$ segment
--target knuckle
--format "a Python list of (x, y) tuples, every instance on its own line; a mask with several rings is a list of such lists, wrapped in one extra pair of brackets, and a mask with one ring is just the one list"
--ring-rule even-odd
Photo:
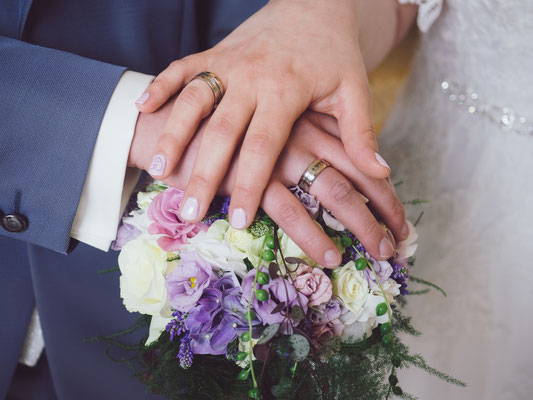
[(256, 156), (263, 157), (268, 154), (268, 151), (270, 147), (271, 140), (271, 136), (266, 132), (262, 133), (255, 133), (249, 137), (246, 146), (246, 150)]
[(316, 241), (318, 236), (313, 233), (307, 233), (300, 238), (296, 237), (295, 235), (295, 240), (299, 246), (305, 249), (317, 249), (320, 243)]
[(210, 122), (210, 130), (211, 134), (214, 138), (219, 139), (223, 141), (232, 137), (234, 133), (234, 126), (232, 121), (228, 118), (224, 116), (217, 116), (215, 115)]
[(208, 179), (201, 175), (197, 174), (193, 175), (192, 175), (189, 181), (189, 187), (192, 187), (194, 191), (202, 191), (210, 187), (210, 185)]
[(181, 101), (189, 106), (194, 107), (202, 106), (204, 97), (203, 92), (198, 86), (191, 85), (187, 85), (183, 90), (179, 96), (180, 101)]
[(350, 204), (353, 199), (354, 190), (351, 184), (347, 181), (343, 179), (338, 179), (332, 184), (330, 192), (331, 196), (335, 203), (342, 205), (346, 205)]
[(403, 205), (400, 201), (396, 199), (392, 207), (391, 212), (392, 218), (396, 220), (401, 221), (402, 224), (405, 219), (405, 210)]
[(376, 232), (383, 232), (381, 227), (379, 223), (374, 219), (372, 218), (368, 220), (363, 224), (362, 225), (362, 233), (364, 237), (370, 237), (374, 236)]
[(170, 149), (172, 153), (172, 151), (177, 149), (181, 149), (183, 145), (183, 143), (181, 139), (173, 133), (169, 132), (164, 132), (161, 136), (159, 140), (160, 146), (164, 148), (165, 149)]
[(235, 198), (237, 197), (241, 199), (244, 199), (244, 201), (247, 201), (247, 199), (251, 199), (255, 197), (254, 194), (254, 190), (251, 188), (242, 184), (236, 184), (233, 190), (232, 196)]
[(282, 220), (289, 224), (294, 224), (298, 222), (302, 217), (302, 213), (301, 208), (294, 204), (281, 204), (279, 207), (279, 215)]

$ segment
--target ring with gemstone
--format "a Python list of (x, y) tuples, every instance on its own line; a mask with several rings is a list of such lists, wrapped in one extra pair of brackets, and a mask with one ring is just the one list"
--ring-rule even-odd
[(307, 168), (302, 175), (298, 183), (298, 187), (305, 192), (309, 193), (311, 186), (316, 179), (323, 170), (330, 166), (330, 164), (323, 160), (319, 159), (315, 159)]
[(212, 111), (214, 111), (222, 99), (224, 92), (224, 87), (220, 79), (212, 72), (205, 71), (198, 74), (191, 79), (191, 82), (196, 79), (200, 79), (207, 83), (213, 94), (214, 98), (214, 102)]

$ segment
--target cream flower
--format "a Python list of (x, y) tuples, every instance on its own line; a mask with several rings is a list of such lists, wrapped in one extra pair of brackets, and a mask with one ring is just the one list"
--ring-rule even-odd
[[(259, 339), (255, 339), (251, 338), (252, 339), (244, 343), (239, 337), (238, 351), (247, 353), (255, 346)], [(236, 361), (236, 364), (241, 368), (248, 368), (249, 364), (249, 356), (242, 361)], [(255, 355), (252, 352), (252, 360), (255, 361), (256, 359)]]
[(152, 317), (149, 329), (149, 336), (144, 346), (148, 346), (154, 342), (158, 340), (161, 335), (166, 329), (167, 324), (172, 321), (172, 317), (165, 317), (156, 314)]
[[(281, 251), (283, 254), (284, 258), (292, 257), (299, 258), (305, 261), (307, 265), (312, 267), (317, 266), (317, 263), (310, 258), (285, 232), (279, 229), (278, 234), (279, 243)], [(281, 255), (278, 254), (277, 262), (281, 266), (283, 265)]]
[(160, 249), (154, 237), (141, 236), (125, 244), (119, 255), (118, 261), (121, 273), (120, 282), (120, 294), (127, 310), (131, 312), (138, 312), (149, 315), (166, 314), (170, 308), (168, 304), (167, 291), (165, 287), (165, 275), (173, 270), (177, 261), (167, 262), (167, 259), (176, 256), (172, 253), (168, 253)]
[(357, 270), (353, 261), (351, 261), (339, 269), (335, 270), (332, 278), (333, 288), (333, 294), (337, 296), (349, 310), (356, 314), (359, 314), (363, 308), (369, 294), (369, 288), (368, 283), (364, 276), (363, 272)]
[(410, 221), (406, 221), (409, 228), (409, 234), (407, 238), (403, 241), (398, 243), (396, 247), (396, 262), (403, 264), (412, 256), (413, 256), (417, 249), (418, 245), (416, 242), (418, 238), (414, 225)]
[(138, 192), (137, 197), (137, 205), (141, 210), (146, 211), (149, 206), (154, 198), (158, 195), (164, 191), (162, 190), (152, 190), (154, 191), (144, 192)]

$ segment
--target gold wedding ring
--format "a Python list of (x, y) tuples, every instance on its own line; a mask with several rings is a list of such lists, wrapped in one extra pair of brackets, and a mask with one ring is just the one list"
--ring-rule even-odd
[(218, 77), (212, 72), (205, 71), (198, 74), (190, 80), (192, 81), (196, 79), (200, 79), (207, 83), (213, 94), (214, 98), (214, 103), (212, 111), (214, 111), (222, 99), (224, 92), (224, 88), (222, 83)]
[(319, 159), (315, 159), (307, 168), (304, 172), (299, 181), (298, 186), (302, 190), (308, 194), (311, 186), (316, 179), (323, 170), (330, 166), (330, 164), (323, 160)]

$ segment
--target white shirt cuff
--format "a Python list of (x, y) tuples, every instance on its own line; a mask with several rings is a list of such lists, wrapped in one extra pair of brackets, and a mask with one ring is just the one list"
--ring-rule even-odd
[(134, 168), (127, 167), (127, 162), (137, 120), (138, 114), (135, 102), (142, 94), (153, 80), (153, 76), (130, 71), (126, 71), (117, 84), (104, 115), (94, 149), (77, 211), (71, 232), (71, 237), (103, 251), (108, 251), (111, 244), (116, 237), (117, 227), (120, 221), (122, 214), (139, 178), (141, 171)]

